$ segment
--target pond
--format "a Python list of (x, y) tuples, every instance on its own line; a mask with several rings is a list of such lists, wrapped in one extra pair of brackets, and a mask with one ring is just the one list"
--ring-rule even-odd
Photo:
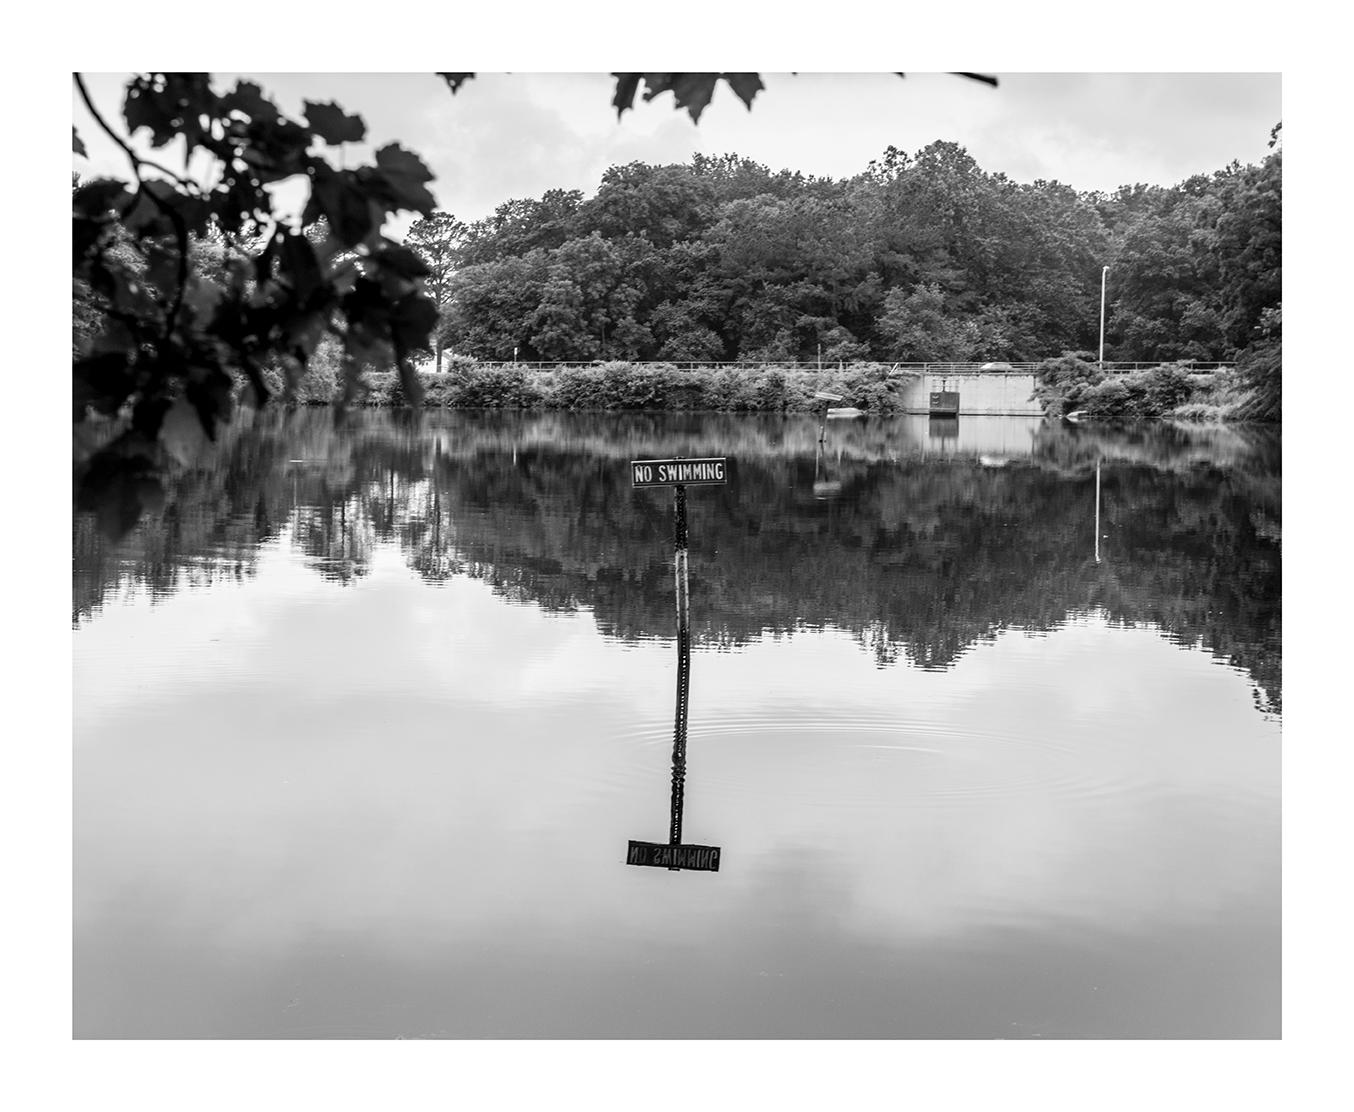
[[(74, 533), (74, 1020), (76, 1037), (379, 1038), (1277, 1038), (1280, 1033), (1280, 449), (1277, 433), (1237, 428), (1075, 428), (1016, 418), (864, 419), (819, 425), (804, 416), (310, 412), (242, 419), (205, 458), (169, 477), (164, 507), (116, 543), (78, 514)], [(678, 654), (672, 491), (631, 489), (630, 459), (727, 456), (728, 484), (688, 487), (690, 642), (681, 842), (719, 848), (717, 871), (629, 865), (630, 841), (669, 842)]]

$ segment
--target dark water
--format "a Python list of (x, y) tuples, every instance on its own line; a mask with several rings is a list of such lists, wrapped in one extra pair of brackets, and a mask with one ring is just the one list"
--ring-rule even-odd
[[(813, 421), (774, 417), (353, 414), (341, 425), (314, 411), (254, 421), (173, 480), (164, 510), (114, 546), (81, 517), (75, 531), (75, 1034), (85, 1037), (1277, 1037), (1280, 1029), (1280, 473), (1278, 437), (1248, 430), (1062, 429), (1015, 418), (833, 422), (822, 453)], [(689, 490), (692, 642), (683, 841), (721, 847), (718, 873), (627, 866), (628, 840), (667, 841), (676, 664), (671, 494), (629, 489), (630, 458), (728, 455), (730, 485)]]

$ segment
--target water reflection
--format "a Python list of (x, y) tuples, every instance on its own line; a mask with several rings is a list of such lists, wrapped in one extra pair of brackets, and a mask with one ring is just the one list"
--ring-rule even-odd
[[(1075, 615), (1102, 611), (1113, 623), (1153, 626), (1181, 645), (1199, 645), (1251, 674), (1262, 706), (1280, 708), (1280, 469), (1277, 437), (1231, 428), (1186, 431), (1165, 426), (1120, 431), (1059, 427), (1010, 418), (965, 418), (957, 439), (925, 417), (835, 423), (824, 445), (814, 419), (661, 415), (427, 415), (419, 424), (363, 413), (337, 428), (327, 412), (289, 414), (231, 431), (214, 458), (175, 477), (164, 508), (119, 545), (109, 546), (84, 514), (75, 521), (74, 615), (77, 626), (112, 598), (141, 590), (156, 599), (222, 578), (248, 578), (261, 548), (284, 539), (323, 577), (349, 583), (366, 575), (375, 545), (396, 544), (410, 567), (433, 584), (461, 574), (484, 580), (505, 597), (565, 612), (588, 610), (605, 634), (629, 641), (663, 635), (671, 609), (671, 578), (655, 557), (665, 515), (627, 497), (624, 462), (639, 455), (729, 455), (738, 458), (738, 482), (708, 499), (710, 520), (693, 551), (711, 567), (710, 600), (692, 626), (695, 644), (733, 646), (806, 628), (848, 629), (882, 667), (902, 658), (926, 668), (945, 668), (1004, 629), (1053, 630)], [(1093, 546), (1084, 546), (1090, 504), (1102, 508)]]
[(688, 529), (685, 486), (677, 485), (674, 491), (674, 578), (676, 601), (676, 632), (677, 654), (675, 713), (673, 736), (669, 835), (666, 845), (631, 839), (628, 846), (627, 864), (665, 867), (672, 871), (687, 869), (719, 871), (721, 852), (719, 847), (683, 842), (683, 825), (688, 736), (691, 656), (688, 550)]
[[(931, 414), (928, 421), (928, 446), (938, 450), (939, 455), (952, 455), (958, 449), (960, 424), (958, 416)], [(969, 422), (965, 422), (966, 428)]]
[[(77, 520), (74, 883), (75, 1030), (80, 1037), (1275, 1037), (1279, 1018), (1279, 722), (1253, 706), (1252, 690), (1278, 705), (1280, 512), (1277, 443), (1245, 433), (973, 427), (939, 456), (926, 420), (836, 424), (816, 468), (817, 419), (429, 415), (418, 426), (362, 413), (338, 429), (320, 412), (233, 432), (214, 458), (180, 474), (164, 510), (118, 548)], [(690, 637), (673, 639), (680, 595), (669, 497), (631, 493), (627, 461), (644, 455), (734, 456), (734, 481), (692, 499)], [(733, 855), (717, 874), (690, 881), (622, 863), (628, 838), (660, 835), (677, 765), (681, 832)], [(692, 788), (673, 710), (686, 668)], [(1085, 534), (1092, 525), (1100, 460), (1102, 562)], [(825, 462), (841, 496), (817, 498)]]
[(825, 458), (825, 441), (821, 440), (815, 452), (815, 461), (813, 491), (816, 498), (824, 500), (837, 497), (841, 494), (842, 486), (841, 482), (830, 477), (830, 468)]

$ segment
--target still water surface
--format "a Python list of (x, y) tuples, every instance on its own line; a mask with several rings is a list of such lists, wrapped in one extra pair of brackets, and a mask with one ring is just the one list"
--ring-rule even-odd
[[(1277, 1037), (1280, 1029), (1280, 478), (1278, 438), (1251, 431), (1060, 429), (1021, 419), (875, 420), (830, 425), (823, 452), (812, 420), (782, 417), (357, 413), (341, 424), (316, 411), (256, 419), (171, 483), (165, 508), (116, 545), (80, 517), (75, 532), (75, 1035), (83, 1037), (809, 1037), (900, 1038)], [(683, 841), (722, 847), (718, 873), (626, 866), (628, 840), (667, 841), (676, 659), (671, 493), (629, 489), (628, 459), (729, 455), (730, 485), (689, 488), (692, 654)]]

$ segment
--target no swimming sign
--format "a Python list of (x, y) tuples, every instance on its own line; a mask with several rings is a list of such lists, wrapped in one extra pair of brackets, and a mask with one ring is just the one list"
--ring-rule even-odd
[(727, 457), (653, 460), (631, 461), (632, 483), (634, 488), (708, 484), (725, 484), (727, 480)]

